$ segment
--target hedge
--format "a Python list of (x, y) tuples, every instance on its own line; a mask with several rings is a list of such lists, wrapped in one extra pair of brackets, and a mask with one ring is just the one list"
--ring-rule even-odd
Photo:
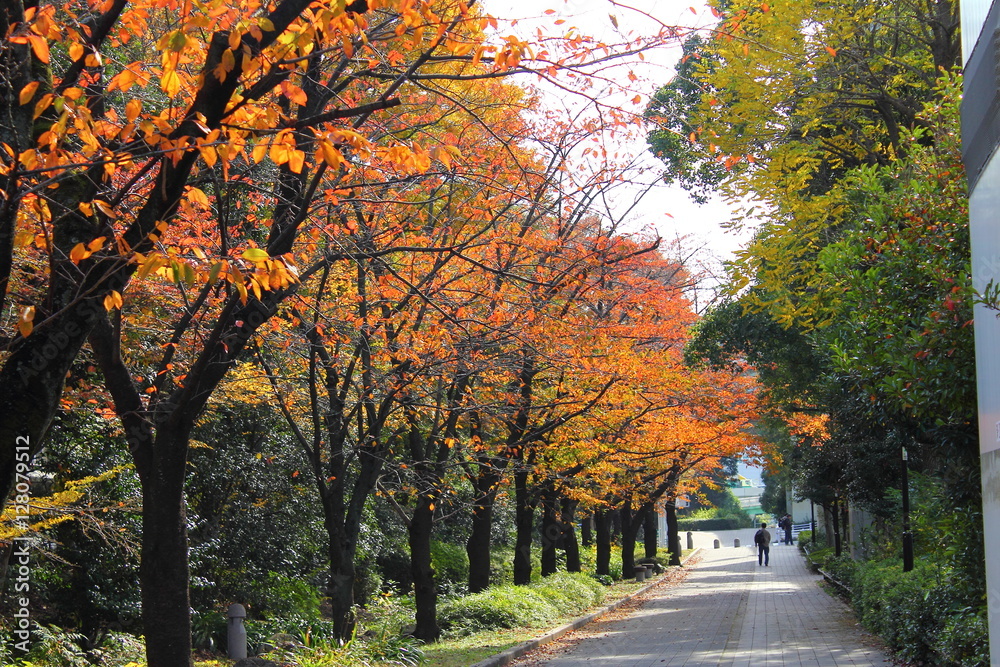
[(809, 555), (809, 559), (850, 587), (853, 606), (862, 625), (871, 632), (880, 636), (888, 647), (910, 663), (954, 667), (980, 667), (989, 663), (989, 646), (985, 605), (971, 604), (962, 594), (954, 572), (927, 562), (917, 561), (912, 572), (903, 572), (899, 558), (880, 561), (854, 562), (847, 557), (832, 557), (832, 550), (822, 549)]
[(723, 518), (701, 519), (682, 519), (678, 521), (678, 532), (691, 531), (708, 531), (737, 530), (744, 527), (738, 519), (729, 517), (721, 517)]

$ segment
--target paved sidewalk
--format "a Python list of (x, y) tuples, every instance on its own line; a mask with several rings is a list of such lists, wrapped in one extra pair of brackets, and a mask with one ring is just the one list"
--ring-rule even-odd
[[(624, 620), (589, 625), (591, 632), (571, 649), (541, 664), (552, 667), (670, 667), (717, 666), (721, 667), (778, 666), (838, 667), (893, 664), (880, 652), (866, 644), (846, 605), (823, 591), (817, 583), (821, 577), (808, 571), (797, 546), (772, 545), (769, 567), (758, 567), (752, 530), (697, 534), (695, 546), (703, 547), (703, 556), (681, 585), (652, 594), (648, 602)], [(712, 540), (718, 537), (722, 548), (714, 550)], [(734, 548), (734, 539), (739, 538), (742, 546)]]

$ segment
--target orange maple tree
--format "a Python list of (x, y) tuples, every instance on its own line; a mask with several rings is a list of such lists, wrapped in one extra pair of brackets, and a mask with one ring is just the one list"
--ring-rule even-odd
[[(73, 0), (56, 4), (16, 0), (0, 9), (0, 105), (5, 119), (0, 136), (0, 306), (10, 323), (0, 356), (0, 496), (7, 498), (15, 476), (14, 445), (21, 437), (37, 452), (63, 396), (66, 373), (86, 344), (97, 361), (135, 460), (143, 495), (142, 608), (149, 665), (156, 667), (191, 664), (184, 478), (191, 428), (232, 366), (265, 340), (262, 358), (285, 349), (277, 338), (302, 335), (311, 373), (339, 377), (333, 352), (351, 347), (359, 364), (402, 378), (410, 359), (433, 360), (434, 336), (425, 314), (434, 310), (452, 324), (464, 319), (460, 308), (436, 310), (422, 289), (441, 295), (445, 285), (424, 285), (419, 277), (439, 262), (485, 267), (494, 260), (478, 251), (476, 235), (505, 219), (512, 233), (489, 240), (491, 248), (533, 247), (526, 267), (518, 251), (503, 255), (504, 270), (518, 277), (494, 292), (496, 323), (533, 312), (532, 299), (542, 297), (550, 324), (588, 284), (580, 262), (600, 255), (606, 234), (597, 234), (565, 256), (563, 218), (579, 220), (580, 202), (546, 194), (532, 161), (518, 159), (520, 136), (495, 136), (498, 148), (470, 157), (488, 122), (470, 123), (448, 110), (475, 110), (491, 89), (464, 84), (531, 70), (553, 82), (563, 71), (579, 80), (587, 70), (674, 36), (665, 32), (635, 43), (607, 46), (574, 34), (528, 42), (516, 37), (486, 39), (498, 22), (480, 13), (472, 0), (269, 1)], [(558, 425), (600, 396), (604, 384), (592, 382), (571, 402), (549, 403), (542, 424)], [(509, 221), (543, 206), (556, 209), (553, 225), (540, 232)], [(483, 194), (488, 186), (514, 192), (528, 180), (523, 205), (504, 204), (500, 194)], [(358, 406), (371, 410), (370, 379), (361, 378)], [(500, 94), (492, 99), (501, 114), (524, 101)], [(609, 113), (604, 126), (626, 121)], [(525, 364), (540, 359), (532, 353), (518, 357)], [(397, 425), (415, 421), (403, 411)], [(530, 335), (545, 340), (541, 325)], [(317, 466), (318, 484), (328, 479)]]

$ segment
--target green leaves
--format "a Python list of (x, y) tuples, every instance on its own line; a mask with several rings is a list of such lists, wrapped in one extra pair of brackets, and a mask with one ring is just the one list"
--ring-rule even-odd
[(894, 408), (913, 417), (957, 424), (973, 419), (975, 409), (972, 311), (967, 198), (957, 139), (958, 109), (947, 99), (957, 99), (958, 88), (951, 88), (944, 104), (933, 108), (938, 125), (933, 135), (921, 130), (908, 136), (909, 156), (888, 166), (861, 168), (850, 174), (840, 186), (850, 204), (850, 224), (846, 222), (839, 240), (824, 247), (817, 259), (824, 281), (840, 295), (831, 314), (831, 325), (816, 336), (830, 349), (833, 368), (854, 379), (859, 389), (888, 401)]

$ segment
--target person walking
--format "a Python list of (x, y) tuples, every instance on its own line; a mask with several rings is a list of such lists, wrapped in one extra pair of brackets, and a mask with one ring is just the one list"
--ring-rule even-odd
[(755, 534), (754, 541), (758, 549), (758, 565), (769, 566), (769, 550), (772, 537), (770, 532), (766, 530), (767, 524), (761, 522), (761, 527)]
[(793, 533), (792, 535), (793, 521), (791, 515), (786, 513), (782, 519), (783, 523), (781, 526), (784, 530), (784, 543), (787, 545), (793, 545)]

